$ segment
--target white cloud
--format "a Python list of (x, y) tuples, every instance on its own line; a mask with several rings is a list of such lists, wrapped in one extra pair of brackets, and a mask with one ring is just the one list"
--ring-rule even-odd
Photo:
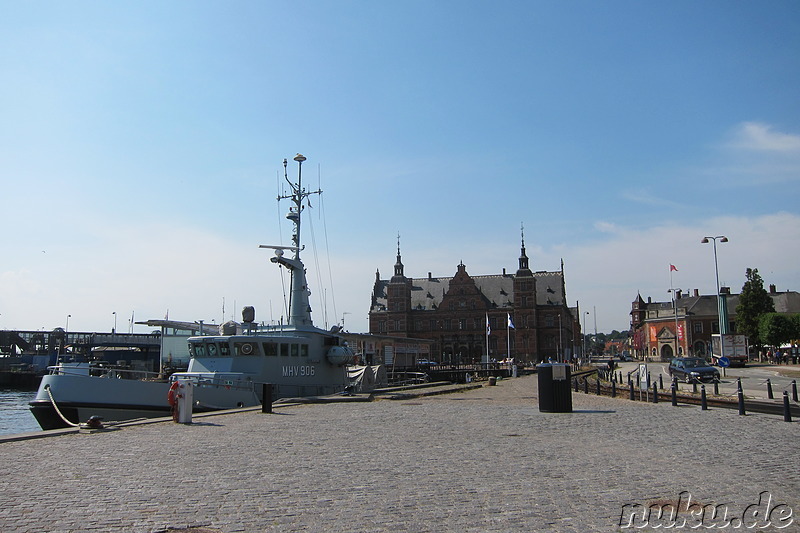
[(757, 122), (744, 122), (737, 126), (734, 132), (734, 139), (731, 145), (736, 148), (762, 152), (772, 152), (789, 154), (800, 155), (800, 135), (784, 133), (774, 131), (772, 126)]

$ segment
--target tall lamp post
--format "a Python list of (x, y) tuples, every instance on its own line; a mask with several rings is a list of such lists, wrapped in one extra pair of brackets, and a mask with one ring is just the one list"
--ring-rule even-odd
[(724, 243), (728, 242), (728, 237), (719, 235), (721, 236), (705, 236), (701, 241), (701, 243), (706, 244), (713, 241), (713, 244), (715, 274), (718, 309), (718, 314), (720, 337), (720, 357), (724, 356), (724, 336), (728, 333), (727, 322), (727, 316), (723, 316), (724, 313), (720, 291), (718, 268), (717, 249), (716, 245), (718, 238), (720, 243)]
[(584, 318), (583, 339), (583, 357), (586, 358), (587, 354), (586, 349), (587, 351), (586, 342), (586, 322), (588, 318), (589, 313), (587, 310), (584, 314)]

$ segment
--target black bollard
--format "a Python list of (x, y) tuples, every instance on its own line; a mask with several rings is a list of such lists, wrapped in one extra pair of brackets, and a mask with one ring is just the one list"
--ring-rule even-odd
[(697, 386), (697, 382), (696, 380), (692, 380), (692, 386), (693, 392), (695, 395), (698, 391)]
[(788, 395), (788, 391), (783, 391), (783, 404), (784, 422), (791, 422), (792, 420)]
[(673, 378), (671, 386), (671, 400), (672, 406), (677, 406), (677, 380)]
[(576, 378), (573, 379), (574, 390), (576, 393), (579, 392), (578, 379)]
[(611, 397), (614, 398), (616, 397), (616, 381), (612, 381), (611, 386)]
[(657, 385), (654, 381), (653, 386), (653, 403), (658, 403), (658, 390)]
[(632, 380), (629, 379), (629, 398), (630, 400), (634, 400), (635, 398), (635, 393), (633, 384)]
[(588, 394), (588, 378), (584, 378), (584, 393), (587, 394)]
[(659, 374), (659, 389), (663, 390), (664, 389), (663, 380), (663, 375), (661, 374)]
[(701, 384), (701, 410), (708, 410), (706, 393), (705, 386)]
[(768, 377), (766, 381), (767, 389), (768, 399), (774, 399), (773, 388), (772, 390), (771, 382), (769, 378)]
[(714, 382), (714, 395), (717, 396), (719, 395), (719, 382), (720, 381), (716, 380)]
[(273, 384), (267, 383), (262, 384), (262, 413), (273, 413)]
[(740, 388), (737, 392), (738, 400), (738, 414), (740, 415), (744, 415), (746, 414), (745, 410), (744, 397), (743, 392)]
[(741, 378), (737, 378), (737, 391), (742, 391)]
[(601, 387), (600, 380), (599, 377), (596, 383), (596, 393), (597, 395), (601, 395)]
[(798, 402), (798, 396), (797, 385), (796, 380), (793, 380), (791, 384), (792, 388), (792, 399), (794, 402)]

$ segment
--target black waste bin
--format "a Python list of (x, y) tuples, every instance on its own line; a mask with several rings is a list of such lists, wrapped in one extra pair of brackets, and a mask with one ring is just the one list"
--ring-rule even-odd
[(571, 379), (570, 365), (566, 364), (552, 363), (542, 363), (537, 366), (539, 401), (539, 410), (542, 412), (550, 412), (563, 413), (572, 412)]

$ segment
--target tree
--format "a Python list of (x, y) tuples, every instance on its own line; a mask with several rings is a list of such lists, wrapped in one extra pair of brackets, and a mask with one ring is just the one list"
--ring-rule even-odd
[(790, 315), (778, 313), (766, 313), (760, 317), (759, 324), (759, 331), (760, 339), (764, 341), (767, 345), (778, 347), (800, 337), (797, 327), (798, 325), (797, 315)]
[(759, 329), (759, 321), (761, 316), (775, 311), (773, 300), (763, 286), (763, 280), (756, 269), (746, 268), (746, 275), (747, 280), (743, 285), (736, 310), (736, 325), (737, 331), (747, 336), (750, 345), (759, 348), (763, 345)]

